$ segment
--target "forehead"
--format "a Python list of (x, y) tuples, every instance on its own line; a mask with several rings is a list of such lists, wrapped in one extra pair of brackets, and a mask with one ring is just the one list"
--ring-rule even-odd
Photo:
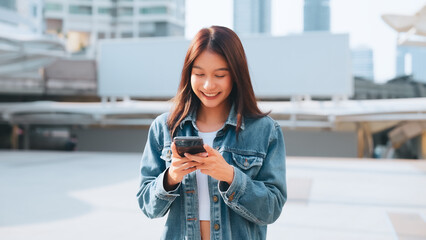
[(195, 59), (194, 63), (194, 67), (200, 67), (204, 69), (213, 69), (224, 68), (228, 68), (228, 65), (225, 59), (220, 55), (212, 51), (206, 50), (205, 50)]

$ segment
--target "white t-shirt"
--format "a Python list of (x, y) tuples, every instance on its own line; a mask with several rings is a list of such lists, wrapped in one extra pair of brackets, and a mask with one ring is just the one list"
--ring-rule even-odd
[[(208, 183), (208, 175), (201, 173), (201, 171), (200, 170), (196, 170), (197, 186), (198, 194), (199, 216), (200, 220), (206, 220), (210, 221), (210, 199)], [(213, 147), (213, 141), (216, 136), (217, 132), (217, 131), (213, 132), (199, 132), (199, 136), (202, 138), (204, 143), (212, 147)]]

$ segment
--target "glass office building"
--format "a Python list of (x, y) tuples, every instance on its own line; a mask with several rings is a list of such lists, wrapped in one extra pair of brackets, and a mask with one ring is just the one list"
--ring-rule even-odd
[(0, 31), (4, 34), (19, 34), (28, 33), (41, 35), (43, 31), (43, 4), (42, 0), (0, 0)]
[(304, 0), (304, 32), (311, 31), (330, 31), (330, 11), (329, 0)]
[(370, 80), (374, 80), (374, 71), (373, 54), (373, 50), (369, 47), (365, 46), (362, 46), (354, 48), (351, 50), (352, 62), (352, 67), (353, 75), (359, 77)]
[(234, 31), (240, 35), (263, 34), (271, 34), (271, 0), (234, 0)]
[(75, 39), (68, 46), (69, 51), (77, 51), (89, 45), (95, 44), (98, 39), (111, 38), (133, 38), (146, 37), (169, 36), (184, 36), (185, 16), (185, 0), (93, 0), (89, 1), (73, 0), (45, 0), (45, 20), (47, 31), (54, 34), (65, 35), (70, 39)]
[(409, 75), (413, 75), (413, 78), (421, 82), (426, 83), (426, 48), (417, 46), (397, 46), (396, 72), (396, 76)]

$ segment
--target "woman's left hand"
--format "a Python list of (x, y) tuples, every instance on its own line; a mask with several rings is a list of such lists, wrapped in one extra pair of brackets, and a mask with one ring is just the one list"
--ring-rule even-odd
[(201, 173), (209, 175), (217, 180), (226, 182), (231, 185), (234, 175), (234, 168), (226, 162), (226, 161), (220, 153), (206, 144), (202, 145), (208, 154), (207, 157), (198, 156), (185, 153), (185, 157), (193, 161), (195, 161), (202, 164), (197, 166), (197, 169), (200, 169)]

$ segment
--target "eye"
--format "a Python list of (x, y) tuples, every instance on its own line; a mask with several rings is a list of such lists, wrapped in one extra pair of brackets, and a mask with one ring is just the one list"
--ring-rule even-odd
[(199, 77), (203, 77), (205, 75), (203, 74), (199, 74), (195, 73), (196, 76)]
[(215, 75), (215, 77), (220, 78), (222, 78), (226, 76), (224, 75)]

